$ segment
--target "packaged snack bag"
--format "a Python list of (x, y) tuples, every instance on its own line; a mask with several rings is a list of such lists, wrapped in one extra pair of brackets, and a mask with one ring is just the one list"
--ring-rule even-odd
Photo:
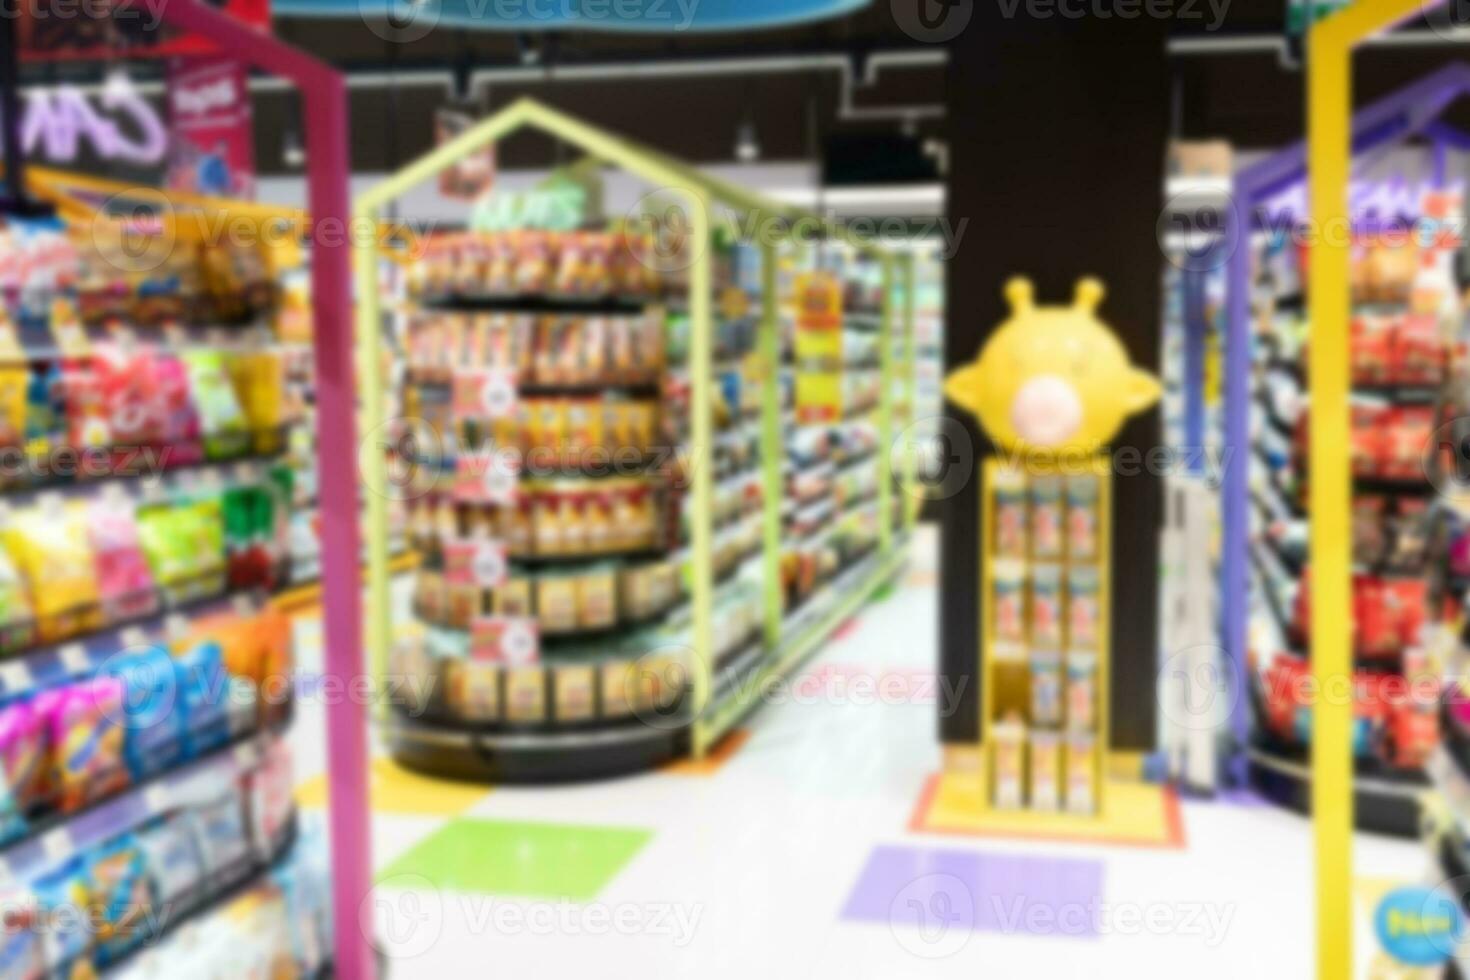
[(204, 870), (198, 845), (185, 818), (171, 814), (154, 822), (137, 832), (138, 846), (144, 856), (157, 901), (161, 907), (181, 907), (201, 892)]
[(175, 658), (176, 681), (179, 691), (177, 710), (183, 711), (186, 752), (189, 757), (197, 758), (228, 742), (230, 738), (230, 677), (224, 667), (221, 649), (216, 642), (204, 642)]
[(1056, 732), (1031, 731), (1030, 736), (1030, 804), (1033, 809), (1045, 811), (1055, 811), (1060, 807), (1061, 738)]
[(193, 546), (180, 522), (181, 509), (164, 503), (140, 508), (136, 514), (140, 545), (156, 583), (173, 602), (188, 599), (195, 571), (195, 558)]
[(1027, 516), (1025, 487), (1017, 483), (1000, 483), (996, 488), (995, 507), (995, 554), (1013, 558), (1024, 558), (1026, 554)]
[(1032, 556), (1037, 559), (1055, 559), (1062, 557), (1063, 545), (1062, 487), (1060, 479), (1052, 477), (1039, 477), (1032, 480), (1030, 491), (1031, 545)]
[(191, 502), (176, 506), (173, 526), (189, 551), (189, 593), (196, 596), (217, 595), (224, 591), (226, 564), (223, 516), (220, 496), (209, 494)]
[(4, 531), (6, 545), (31, 587), (38, 634), (42, 641), (50, 642), (99, 628), (102, 621), (94, 557), (88, 542), (87, 528), (83, 516), (69, 510), (58, 500), (49, 500), (11, 521)]
[(555, 717), (560, 722), (570, 723), (588, 720), (593, 717), (595, 675), (594, 668), (589, 665), (564, 665), (553, 669), (553, 681), (555, 689)]
[(83, 858), (78, 855), (34, 881), (33, 888), (43, 925), (41, 929), (47, 964), (53, 977), (70, 977), (74, 967), (90, 956), (93, 938), (90, 927), (90, 895), (87, 888), (87, 868)]
[(1053, 564), (1038, 564), (1032, 568), (1030, 614), (1030, 642), (1035, 646), (1057, 649), (1062, 641), (1063, 622), (1062, 613), (1062, 568)]
[(269, 747), (261, 764), (249, 777), (250, 820), (252, 839), (257, 856), (263, 862), (270, 862), (277, 853), (289, 828), (294, 810), (292, 761), (289, 748), (284, 741), (274, 741)]
[(1066, 656), (1066, 718), (1068, 728), (1074, 731), (1093, 731), (1096, 727), (1096, 677), (1097, 663), (1095, 654), (1072, 651)]
[(1076, 476), (1068, 478), (1066, 485), (1067, 520), (1066, 527), (1068, 556), (1074, 561), (1089, 561), (1096, 558), (1098, 549), (1098, 505), (1099, 489), (1096, 477)]
[(471, 659), (446, 665), (448, 685), (448, 702), (451, 715), (470, 723), (486, 723), (498, 721), (501, 715), (501, 703), (499, 686), (501, 671), (500, 665)]
[(505, 673), (505, 721), (516, 724), (539, 724), (547, 721), (546, 671), (538, 665), (508, 669)]
[(233, 871), (251, 858), (250, 840), (244, 816), (241, 797), (234, 786), (216, 799), (190, 810), (191, 827), (208, 876), (213, 879), (231, 877)]
[(136, 781), (177, 766), (185, 756), (185, 713), (174, 660), (165, 649), (154, 647), (114, 659), (107, 666), (107, 674), (120, 679), (125, 686), (123, 714), (126, 731), (125, 755), (132, 778)]
[(1024, 797), (1026, 742), (1026, 728), (1018, 721), (1003, 721), (993, 725), (990, 736), (992, 743), (992, 802), (997, 808), (1016, 809), (1023, 805)]
[[(0, 546), (0, 653), (7, 653), (25, 649), (35, 643), (36, 627), (34, 614), (25, 583), (6, 549)], [(0, 516), (0, 522), (11, 518)]]
[(144, 857), (133, 834), (127, 833), (101, 848), (88, 865), (87, 887), (93, 915), (92, 926), (96, 932), (95, 964), (103, 968), (149, 939), (150, 911), (156, 904)]
[(1030, 656), (1031, 721), (1034, 726), (1049, 727), (1059, 725), (1062, 720), (1062, 662), (1060, 654), (1054, 650), (1033, 651)]
[(0, 890), (0, 905), (5, 911), (0, 919), (0, 980), (44, 980), (48, 976), (45, 958), (45, 944), (42, 937), (42, 911), (35, 895), (16, 886)]
[(1020, 568), (997, 563), (993, 576), (994, 610), (994, 626), (997, 639), (1003, 642), (1020, 643), (1025, 641), (1024, 590), (1024, 579)]
[(26, 397), (29, 373), (25, 366), (0, 365), (0, 446), (22, 446), (25, 440), (27, 403)]
[(156, 358), (153, 390), (150, 394), (151, 411), (159, 418), (159, 438), (168, 448), (167, 465), (188, 465), (204, 459), (204, 450), (201, 440), (201, 423), (199, 411), (194, 402), (188, 372), (183, 362), (173, 355), (167, 355)]
[(98, 589), (104, 618), (111, 623), (149, 616), (158, 610), (159, 598), (151, 571), (142, 550), (132, 503), (118, 492), (105, 494), (86, 507), (85, 522), (96, 563)]
[(46, 804), (49, 758), (49, 734), (43, 719), (29, 700), (19, 700), (0, 710), (0, 767), (3, 771), (4, 784), (19, 822), (6, 818), (6, 837), (14, 825), (23, 824), (24, 817), (41, 809)]
[(59, 809), (69, 812), (120, 792), (128, 786), (130, 779), (125, 757), (125, 686), (121, 679), (114, 677), (98, 677), (42, 694), (55, 696), (54, 707), (43, 706), (38, 699), (37, 709), (50, 716), (53, 776)]
[(206, 457), (213, 459), (226, 459), (241, 455), (250, 449), (248, 423), (227, 371), (225, 354), (219, 350), (195, 348), (185, 352), (183, 356), (193, 402), (197, 409)]
[(1075, 647), (1094, 647), (1098, 644), (1101, 613), (1098, 574), (1096, 567), (1081, 566), (1069, 568), (1066, 583), (1067, 593), (1066, 600), (1068, 631), (1068, 642)]
[(1074, 734), (1066, 736), (1066, 764), (1067, 770), (1066, 807), (1069, 812), (1089, 814), (1096, 810), (1096, 743), (1093, 734)]

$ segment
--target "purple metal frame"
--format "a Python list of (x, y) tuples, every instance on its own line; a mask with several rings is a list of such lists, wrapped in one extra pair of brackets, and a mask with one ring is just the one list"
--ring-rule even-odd
[[(338, 690), (351, 690), (350, 681), (362, 677), (360, 527), (356, 454), (341, 451), (357, 445), (350, 255), (348, 121), (346, 86), (340, 72), (262, 31), (246, 27), (199, 0), (172, 0), (161, 7), (164, 21), (207, 38), (248, 64), (293, 81), (301, 93), (307, 154), (308, 210), (312, 223), (312, 279), (320, 484), (326, 674), (342, 683)], [(369, 936), (359, 921), (360, 908), (371, 887), (370, 814), (367, 759), (367, 720), (363, 707), (344, 697), (327, 706), (335, 974), (353, 980), (375, 980), (376, 964)]]
[[(1231, 725), (1240, 745), (1248, 744), (1250, 721), (1246, 659), (1249, 545), (1248, 490), (1251, 347), (1250, 313), (1252, 216), (1254, 207), (1274, 193), (1308, 176), (1306, 142), (1300, 141), (1237, 173), (1227, 220), (1233, 223), (1234, 245), (1227, 267), (1227, 327), (1225, 358), (1225, 444), (1229, 453), (1223, 485), (1222, 614), (1227, 652), (1232, 660), (1238, 695), (1233, 701)], [(1392, 140), (1400, 141), (1430, 129), (1451, 104), (1470, 93), (1470, 65), (1455, 62), (1361, 109), (1352, 120), (1352, 150), (1356, 154)]]

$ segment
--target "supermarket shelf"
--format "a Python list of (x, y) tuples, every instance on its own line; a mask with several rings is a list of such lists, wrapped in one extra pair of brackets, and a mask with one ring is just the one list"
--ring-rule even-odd
[[(287, 612), (294, 612), (319, 603), (321, 599), (323, 584), (319, 574), (310, 581), (292, 584), (290, 588), (276, 595), (271, 602), (272, 606)], [(421, 564), (421, 556), (416, 552), (411, 550), (402, 552), (390, 557), (388, 569), (390, 575), (402, 574), (416, 569)]]
[[(1356, 827), (1360, 830), (1407, 838), (1418, 838), (1421, 833), (1421, 796), (1430, 787), (1427, 777), (1419, 771), (1390, 771), (1371, 761), (1359, 759), (1355, 761), (1354, 808)], [(1252, 785), (1266, 797), (1303, 815), (1310, 814), (1311, 770), (1306, 748), (1291, 749), (1268, 744), (1258, 735), (1246, 749), (1249, 777)]]
[[(212, 915), (222, 912), (255, 888), (263, 876), (283, 866), (291, 857), (299, 836), (299, 817), (294, 811), (272, 849), (272, 853), (267, 860), (252, 859), (229, 869), (214, 881), (209, 891), (178, 906), (164, 906), (160, 931), (133, 950), (115, 960), (99, 973), (101, 978), (122, 976), (132, 961), (147, 950), (156, 948), (176, 931), (193, 922), (199, 922)], [(331, 976), (328, 969), (320, 977)]]
[(49, 816), (38, 822), (26, 836), (0, 848), (0, 879), (23, 878), (69, 856), (94, 847), (131, 828), (135, 828), (164, 813), (209, 796), (221, 787), (259, 766), (267, 746), (291, 726), (293, 711), (288, 708), (282, 717), (266, 727), (237, 738), (202, 757), (176, 768), (155, 774), (116, 795), (72, 813)]
[(172, 604), (164, 603), (158, 612), (113, 624), (101, 630), (55, 642), (37, 645), (8, 654), (0, 662), (0, 696), (14, 695), (96, 670), (125, 647), (136, 645), (140, 634), (144, 637), (154, 637), (166, 631), (171, 621), (178, 617), (191, 621), (204, 617), (238, 610), (242, 602), (263, 603), (272, 597), (268, 589), (220, 594), (216, 593), (194, 600)]
[[(54, 476), (0, 488), (6, 504), (13, 508), (25, 508), (42, 495), (55, 494), (70, 498), (90, 495), (103, 485), (112, 484), (135, 488), (144, 493), (175, 487), (208, 474), (218, 474), (226, 484), (263, 480), (265, 468), (288, 460), (284, 429), (279, 435), (281, 449), (265, 453), (244, 453), (226, 458), (193, 460), (169, 465), (166, 456), (161, 457), (161, 466), (154, 466), (160, 457), (150, 456), (148, 462), (140, 459), (120, 464), (129, 471), (83, 476)], [(167, 447), (161, 447), (148, 452), (165, 452)]]
[(875, 591), (894, 577), (907, 561), (906, 550), (900, 541), (889, 556), (872, 555), (831, 580), (817, 599), (809, 602), (785, 624), (786, 637), (753, 682), (738, 685), (725, 700), (715, 702), (706, 722), (707, 730), (706, 744), (713, 744), (758, 706), (760, 694), (771, 681), (785, 678), (815, 652), (823, 641), (866, 603)]
[(655, 297), (641, 298), (608, 296), (602, 297), (557, 297), (544, 294), (508, 295), (455, 293), (416, 297), (415, 301), (423, 309), (449, 312), (468, 311), (541, 314), (602, 315), (639, 315), (654, 306), (666, 305), (665, 301)]

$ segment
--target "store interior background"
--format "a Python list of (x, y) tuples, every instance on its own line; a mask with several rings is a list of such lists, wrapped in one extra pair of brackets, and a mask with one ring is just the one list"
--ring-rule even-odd
[[(434, 937), (384, 945), (393, 977), (456, 975), (470, 963), (572, 976), (573, 971), (731, 976), (783, 959), (787, 970), (851, 976), (951, 975), (1176, 977), (1180, 974), (1310, 976), (1313, 897), (1310, 823), (1243, 790), (1181, 801), (1185, 845), (1171, 850), (914, 833), (909, 824), (928, 779), (940, 769), (964, 770), (979, 732), (979, 482), (927, 503), (910, 565), (888, 597), (864, 611), (815, 658), (806, 673), (857, 671), (939, 677), (960, 698), (944, 713), (928, 702), (897, 706), (773, 705), (750, 718), (737, 748), (715, 766), (557, 788), (474, 787), (381, 775), (374, 822), (375, 859), (394, 895), (436, 896), (442, 889), (404, 856), (452, 821), (475, 820), (518, 838), (530, 863), (609, 865), (574, 885), (609, 906), (694, 901), (703, 923), (685, 947), (654, 936), (486, 935), (473, 906), (436, 898)], [(351, 85), (353, 194), (433, 148), (435, 111), (449, 107), (480, 118), (528, 96), (773, 198), (848, 220), (898, 219), (907, 230), (884, 244), (943, 260), (945, 367), (968, 363), (1008, 312), (1000, 286), (1013, 273), (1031, 277), (1043, 302), (1067, 302), (1079, 275), (1097, 275), (1108, 287), (1102, 311), (1136, 365), (1163, 374), (1161, 238), (1176, 229), (1169, 216), (1218, 205), (1227, 182), (1169, 174), (1170, 141), (1227, 141), (1237, 167), (1303, 137), (1301, 52), (1284, 39), (1282, 2), (1231, 0), (1219, 31), (1194, 20), (1011, 17), (996, 3), (963, 3), (969, 23), (953, 37), (930, 43), (903, 29), (888, 0), (833, 21), (747, 33), (648, 37), (580, 32), (512, 34), (442, 28), (405, 43), (383, 24), (277, 16), (275, 34), (344, 70)], [(917, 845), (933, 851), (910, 871), (920, 877), (976, 864), (983, 879), (1018, 873), (1071, 882), (1076, 902), (1205, 909), (1221, 918), (1219, 934), (1108, 933), (1097, 946), (1070, 935), (984, 927), (951, 950), (851, 912), (854, 886), (874, 852)], [(1140, 770), (1161, 745), (1159, 554), (1165, 483), (1145, 473), (1116, 482), (1113, 747)], [(301, 118), (295, 93), (260, 77), (253, 86), (259, 201), (304, 206)], [(1435, 30), (1411, 27), (1359, 53), (1355, 100), (1366, 103), (1463, 56)], [(1365, 897), (1427, 874), (1423, 843), (1359, 834), (1356, 873)], [(303, 807), (321, 807), (327, 758), (321, 706), (306, 698), (292, 738)], [(499, 187), (525, 189), (569, 161), (551, 140), (524, 134), (501, 143)], [(462, 223), (464, 206), (427, 184), (396, 202), (392, 217), (413, 224)], [(494, 900), (531, 904), (554, 895), (528, 868), (505, 867)], [(106, 66), (27, 66), (26, 84), (103, 83)], [(1145, 451), (1166, 442), (1158, 411), (1131, 420), (1114, 445)], [(538, 835), (538, 825), (632, 828), (633, 842)], [(297, 623), (301, 671), (321, 671), (319, 623), (308, 615)], [(606, 214), (635, 208), (643, 188), (614, 173), (606, 180)], [(945, 419), (981, 456), (993, 450), (972, 416), (945, 405)], [(1381, 165), (1403, 176), (1428, 172), (1429, 151), (1410, 146)], [(82, 158), (78, 169), (148, 184), (160, 175)], [(127, 66), (134, 83), (156, 101), (163, 85), (146, 62)], [(1470, 131), (1470, 99), (1445, 118)], [(408, 580), (395, 584), (395, 603), (406, 616)], [(1374, 956), (1367, 939), (1356, 948), (1360, 967)]]

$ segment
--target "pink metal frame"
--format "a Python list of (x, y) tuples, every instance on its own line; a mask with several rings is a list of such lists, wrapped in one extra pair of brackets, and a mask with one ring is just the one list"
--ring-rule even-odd
[[(168, 0), (162, 11), (165, 22), (206, 37), (248, 64), (293, 81), (301, 94), (307, 154), (308, 209), (312, 222), (312, 274), (322, 548), (326, 673), (338, 681), (337, 691), (356, 690), (350, 681), (363, 676), (361, 631), (360, 520), (355, 452), (341, 450), (357, 446), (349, 225), (348, 109), (344, 79), (336, 70), (260, 31), (242, 25), (199, 0)], [(370, 813), (367, 776), (367, 727), (364, 707), (344, 697), (326, 706), (336, 975), (351, 980), (375, 980), (376, 964), (368, 932), (371, 920), (362, 923), (358, 915), (371, 886)]]

